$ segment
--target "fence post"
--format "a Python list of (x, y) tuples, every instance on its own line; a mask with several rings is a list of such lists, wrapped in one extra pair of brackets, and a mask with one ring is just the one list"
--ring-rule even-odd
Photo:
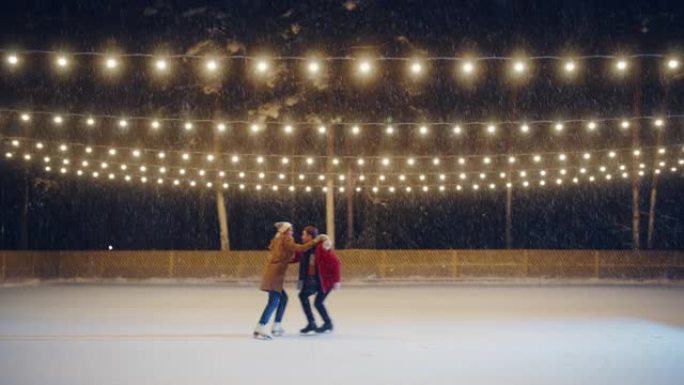
[(174, 252), (172, 251), (169, 252), (168, 261), (168, 277), (170, 278), (174, 276), (175, 265), (173, 264), (175, 263)]
[(451, 260), (452, 264), (452, 278), (455, 279), (459, 277), (460, 276), (459, 261), (458, 253), (456, 250), (452, 250), (452, 256)]
[(594, 278), (600, 278), (600, 267), (599, 252), (596, 250), (593, 251), (594, 257)]
[(387, 260), (386, 250), (382, 250), (380, 253), (380, 262), (379, 266), (378, 273), (380, 279), (384, 279), (386, 275), (386, 258)]

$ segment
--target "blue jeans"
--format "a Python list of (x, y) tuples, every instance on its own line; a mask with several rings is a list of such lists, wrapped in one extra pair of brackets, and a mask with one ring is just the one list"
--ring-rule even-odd
[(275, 322), (281, 322), (288, 302), (288, 297), (284, 289), (282, 292), (272, 291), (268, 291), (268, 301), (265, 308), (259, 321), (260, 324), (265, 325), (268, 323), (274, 311), (276, 311)]

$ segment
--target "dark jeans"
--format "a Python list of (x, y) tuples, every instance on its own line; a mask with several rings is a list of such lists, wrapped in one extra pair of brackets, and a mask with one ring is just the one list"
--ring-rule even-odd
[(275, 322), (281, 322), (287, 305), (288, 299), (287, 293), (283, 290), (282, 292), (272, 291), (268, 291), (268, 301), (265, 308), (259, 321), (260, 324), (265, 325), (268, 323), (274, 311), (277, 309), (275, 317)]
[(314, 301), (314, 305), (321, 317), (326, 324), (331, 324), (331, 320), (324, 304), (325, 299), (329, 293), (323, 293), (318, 279), (307, 278), (303, 283), (302, 289), (299, 294), (299, 298), (301, 302), (303, 310), (309, 323), (312, 324), (315, 322), (309, 299), (310, 296), (315, 294), (316, 296)]

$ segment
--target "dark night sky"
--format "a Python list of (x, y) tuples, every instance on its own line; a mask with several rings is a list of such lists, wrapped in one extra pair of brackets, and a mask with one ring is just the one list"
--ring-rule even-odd
[[(409, 56), (419, 48), (435, 56), (452, 56), (471, 49), (483, 55), (509, 55), (520, 49), (531, 55), (559, 54), (567, 50), (589, 54), (684, 52), (684, 3), (676, 1), (298, 1), (205, 2), (161, 1), (39, 1), (5, 2), (0, 17), (0, 48), (100, 51), (114, 45), (125, 52), (150, 52), (159, 47), (181, 54), (203, 40), (224, 48), (231, 41), (245, 45), (248, 54), (263, 50), (280, 55), (300, 55), (314, 47), (331, 56), (353, 55), (361, 47), (369, 47), (380, 56)], [(591, 113), (609, 116), (633, 115), (634, 81), (614, 81), (598, 70), (569, 85), (557, 80), (543, 64), (531, 82), (515, 91), (495, 69), (473, 89), (463, 89), (444, 68), (434, 68), (431, 79), (418, 88), (407, 85), (402, 72), (386, 63), (374, 86), (361, 88), (349, 80), (344, 68), (336, 68), (326, 90), (303, 87), (294, 71), (287, 71), (273, 88), (257, 87), (244, 80), (244, 69), (238, 63), (225, 80), (220, 98), (205, 94), (193, 73), (179, 73), (171, 83), (151, 85), (142, 72), (132, 70), (118, 82), (107, 82), (87, 67), (65, 81), (37, 64), (19, 77), (0, 71), (0, 107), (139, 115), (210, 116), (215, 105), (228, 116), (247, 117), (264, 104), (297, 94), (299, 103), (281, 110), (281, 117), (323, 114), (370, 121), (472, 120), (543, 119), (559, 116), (583, 117)], [(214, 195), (206, 191), (77, 182), (70, 178), (46, 177), (42, 172), (26, 169), (3, 160), (0, 164), (0, 201), (1, 207), (0, 248), (20, 248), (22, 196), (29, 185), (28, 247), (34, 249), (102, 249), (111, 244), (120, 249), (218, 249)], [(396, 197), (374, 202), (362, 195), (356, 196), (356, 246), (366, 248), (503, 248), (505, 192), (492, 192)], [(513, 235), (515, 248), (630, 248), (631, 193), (627, 182), (514, 192)], [(304, 195), (227, 193), (232, 248), (257, 249), (266, 247), (275, 220), (289, 219), (299, 226), (324, 223), (324, 194)], [(684, 184), (681, 174), (660, 180), (655, 248), (684, 249)], [(682, 113), (681, 79), (670, 84), (668, 101), (654, 61), (643, 60), (641, 76), (642, 114)], [(206, 137), (155, 137), (102, 133), (85, 138), (90, 143), (125, 143), (129, 145), (208, 148)], [(457, 144), (445, 141), (416, 151), (445, 154), (502, 151), (499, 143), (481, 143), (475, 138)], [(283, 145), (276, 139), (255, 143), (236, 139), (232, 145), (248, 150), (303, 152), (303, 147), (320, 147), (311, 151), (323, 153), (320, 143), (305, 141)], [(570, 146), (574, 140), (540, 137), (532, 143), (516, 147), (522, 151)], [(627, 138), (605, 135), (593, 141), (574, 143), (582, 148), (601, 148), (614, 141), (629, 145)], [(345, 247), (345, 200), (337, 200), (338, 247)], [(338, 152), (371, 153), (381, 139), (351, 150), (342, 136), (336, 142)], [(642, 182), (642, 234), (645, 238), (650, 177)], [(682, 143), (681, 122), (668, 126), (667, 142)], [(17, 127), (11, 116), (0, 116), (0, 134), (10, 135)], [(399, 155), (408, 141), (382, 145)]]

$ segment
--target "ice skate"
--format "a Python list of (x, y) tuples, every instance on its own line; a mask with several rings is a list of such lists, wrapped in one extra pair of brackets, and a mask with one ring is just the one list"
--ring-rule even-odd
[(273, 338), (272, 337), (268, 332), (266, 328), (266, 325), (258, 324), (257, 325), (254, 330), (253, 335), (255, 339), (267, 340), (271, 340)]
[(331, 332), (333, 331), (333, 327), (332, 323), (324, 323), (323, 325), (315, 330), (317, 334), (318, 333), (326, 333)]
[(285, 332), (284, 328), (282, 327), (281, 323), (275, 323), (272, 329), (272, 333), (271, 331), (272, 336), (277, 337), (278, 337), (282, 336)]
[(300, 330), (300, 333), (303, 334), (308, 334), (308, 333), (316, 331), (318, 329), (315, 323), (313, 322), (311, 323), (310, 323), (304, 328)]

